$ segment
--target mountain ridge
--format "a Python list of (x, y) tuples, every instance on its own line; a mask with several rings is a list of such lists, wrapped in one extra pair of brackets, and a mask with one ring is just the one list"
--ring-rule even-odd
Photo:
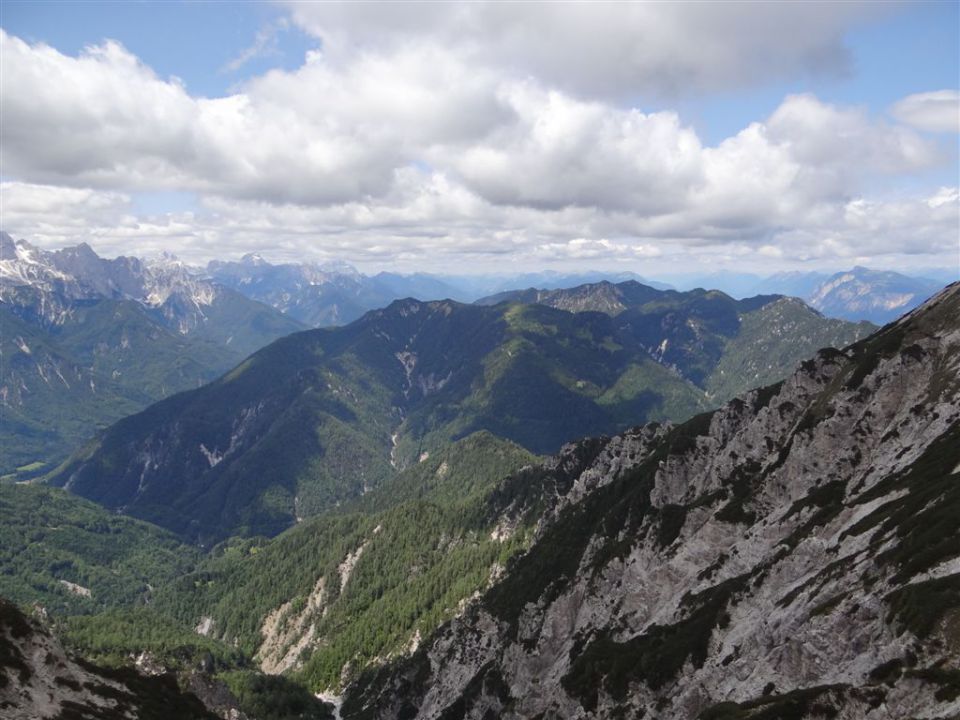
[(570, 446), (553, 462), (568, 469), (544, 480), (558, 491), (539, 524), (530, 550), (515, 557), (494, 585), (407, 657), (366, 673), (346, 690), (344, 718), (561, 717), (615, 718), (633, 716), (712, 719), (758, 717), (863, 717), (877, 707), (889, 717), (945, 717), (960, 710), (957, 688), (960, 536), (954, 519), (960, 466), (960, 285), (954, 284), (917, 310), (845, 350), (822, 350), (782, 383), (750, 392), (713, 411), (675, 427), (648, 427)]
[[(554, 450), (567, 440), (594, 432), (609, 432), (645, 419), (686, 417), (707, 406), (707, 380), (742, 321), (737, 309), (762, 312), (769, 302), (734, 301), (723, 294), (669, 294), (670, 302), (650, 310), (632, 309), (614, 318), (600, 313), (572, 313), (539, 305), (508, 304), (491, 307), (436, 301), (399, 300), (345, 327), (312, 330), (288, 336), (259, 351), (211, 385), (162, 402), (116, 424), (52, 475), (51, 481), (115, 508), (130, 508), (144, 518), (180, 532), (219, 534), (219, 521), (238, 529), (252, 517), (259, 523), (243, 531), (275, 534), (296, 516), (314, 513), (380, 484), (423, 455), (478, 430), (487, 430), (540, 454)], [(812, 351), (819, 337), (815, 334), (788, 343), (783, 368)], [(845, 325), (842, 332), (851, 340), (866, 330)], [(746, 375), (727, 384), (754, 384)], [(762, 370), (780, 377), (780, 366)], [(210, 524), (221, 511), (224, 519)]]

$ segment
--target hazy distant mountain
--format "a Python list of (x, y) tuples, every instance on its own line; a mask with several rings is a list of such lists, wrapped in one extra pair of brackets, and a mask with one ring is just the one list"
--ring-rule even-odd
[[(632, 281), (660, 290), (673, 289), (670, 284), (647, 279), (635, 273), (627, 271), (613, 272), (592, 271), (576, 273), (563, 273), (552, 271), (533, 273), (479, 276), (473, 279), (475, 289), (485, 288), (484, 296), (525, 288), (538, 288), (548, 290), (559, 289), (604, 282), (617, 284)], [(467, 282), (468, 278), (456, 278), (462, 282)]]
[(818, 286), (830, 277), (829, 273), (792, 271), (774, 274), (761, 280), (750, 288), (750, 294), (766, 294), (771, 293), (782, 294), (800, 298), (807, 299), (811, 296)]
[[(569, 274), (550, 272), (518, 274), (455, 275), (422, 273), (406, 274), (383, 272), (371, 276), (365, 275), (346, 263), (311, 264), (303, 263), (271, 264), (259, 256), (250, 254), (237, 261), (214, 261), (208, 264), (207, 272), (211, 278), (252, 298), (265, 303), (311, 326), (318, 327), (348, 324), (370, 310), (381, 308), (398, 299), (413, 298), (424, 301), (449, 299), (466, 302), (503, 291), (532, 286), (550, 289), (575, 286), (590, 282), (635, 280), (647, 282), (631, 272), (610, 273), (596, 272)], [(668, 290), (669, 285), (653, 282), (652, 287)]]
[(765, 277), (749, 274), (722, 272), (705, 275), (676, 276), (670, 279), (680, 288), (704, 287), (715, 288), (741, 298), (755, 295), (780, 294), (800, 298), (827, 316), (854, 321), (868, 321), (880, 324), (890, 322), (921, 303), (947, 284), (958, 280), (958, 270), (942, 269), (932, 278), (917, 274), (908, 275), (890, 271), (877, 271), (858, 266), (849, 271), (834, 273), (812, 272), (784, 272)]
[[(400, 300), (347, 326), (299, 333), (269, 345), (213, 384), (168, 399), (114, 425), (57, 472), (52, 481), (113, 508), (121, 508), (193, 538), (219, 539), (231, 533), (275, 533), (292, 523), (378, 486), (404, 467), (474, 431), (486, 430), (539, 454), (555, 450), (565, 441), (587, 434), (612, 432), (645, 420), (680, 419), (720, 402), (729, 393), (786, 375), (797, 360), (826, 344), (844, 345), (866, 334), (870, 327), (826, 320), (794, 300), (772, 297), (740, 302), (718, 292), (678, 293), (644, 289), (658, 299), (612, 316), (594, 312), (572, 313), (540, 305), (501, 304), (494, 307)], [(765, 342), (740, 343), (739, 337), (764, 336)]]
[(246, 255), (238, 262), (213, 261), (207, 265), (207, 272), (212, 279), (251, 298), (267, 304), (309, 326), (318, 327), (348, 324), (370, 310), (383, 307), (397, 299), (407, 297), (430, 300), (462, 297), (456, 288), (432, 276), (420, 274), (406, 276), (388, 273), (367, 277), (345, 262), (319, 265), (309, 263), (272, 265), (256, 255)]
[(698, 288), (719, 290), (737, 298), (743, 298), (751, 295), (753, 288), (759, 285), (763, 280), (763, 276), (751, 273), (741, 273), (722, 270), (717, 272), (702, 273), (665, 274), (658, 277), (679, 290), (690, 290)]
[(210, 381), (250, 353), (277, 338), (305, 327), (280, 312), (196, 276), (170, 256), (146, 263), (134, 258), (101, 259), (86, 244), (49, 253), (0, 233), (0, 351), (4, 360), (0, 374), (0, 402), (4, 411), (0, 431), (0, 474), (35, 464), (56, 462), (102, 427), (165, 396)]
[(808, 297), (809, 304), (829, 316), (854, 320), (867, 320), (877, 323), (885, 323), (897, 318), (920, 304), (943, 287), (938, 281), (912, 277), (889, 271), (875, 271), (861, 267), (854, 267), (851, 271), (834, 274), (817, 285)]

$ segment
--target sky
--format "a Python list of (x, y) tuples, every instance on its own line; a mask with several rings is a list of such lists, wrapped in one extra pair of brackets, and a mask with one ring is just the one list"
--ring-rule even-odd
[(470, 272), (613, 269), (650, 275), (723, 270), (768, 273), (790, 270), (839, 270), (857, 265), (902, 270), (960, 268), (960, 2), (458, 3), (412, 2), (116, 2), (1, 0), (0, 13), (0, 227), (46, 249), (86, 241), (103, 256), (173, 253), (192, 263), (256, 252), (273, 261), (347, 261), (365, 270)]

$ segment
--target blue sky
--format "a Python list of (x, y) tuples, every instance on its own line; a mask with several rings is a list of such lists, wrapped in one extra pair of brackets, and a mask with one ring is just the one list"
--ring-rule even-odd
[[(256, 249), (280, 256), (343, 257), (368, 267), (442, 267), (468, 259), (487, 270), (512, 251), (524, 266), (699, 263), (764, 268), (942, 263), (952, 258), (959, 147), (951, 110), (960, 82), (960, 3), (649, 5), (486, 5), (181, 2), (3, 1), (0, 12), (5, 38), (4, 224), (15, 233), (52, 245), (78, 235), (103, 249), (154, 250), (169, 242), (196, 259)], [(75, 131), (68, 116), (56, 127), (55, 81), (69, 85), (69, 101), (104, 108), (68, 145), (61, 138)], [(48, 108), (11, 93), (41, 67), (54, 67)], [(61, 192), (64, 211), (84, 216), (56, 230), (26, 212)], [(163, 148), (139, 135), (155, 121), (162, 136), (172, 121), (184, 123)], [(913, 221), (927, 245), (896, 246)], [(740, 202), (768, 186), (771, 197)], [(109, 40), (123, 48), (99, 52)], [(552, 127), (547, 146), (538, 132)]]
[(211, 96), (226, 95), (238, 81), (273, 68), (295, 69), (302, 63), (306, 51), (319, 45), (318, 39), (308, 37), (293, 25), (277, 30), (276, 51), (250, 60), (237, 70), (229, 70), (225, 67), (255, 43), (258, 32), (282, 22), (287, 15), (281, 6), (266, 2), (200, 2), (176, 0), (153, 2), (122, 0), (95, 2), (84, 0), (4, 0), (0, 22), (7, 31), (29, 41), (46, 43), (74, 56), (85, 46), (111, 39), (117, 40), (163, 77), (175, 76), (182, 79), (192, 94)]

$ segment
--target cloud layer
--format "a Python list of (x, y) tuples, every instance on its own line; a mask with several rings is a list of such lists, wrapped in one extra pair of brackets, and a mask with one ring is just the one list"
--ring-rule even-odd
[[(700, 258), (766, 257), (780, 261), (843, 260), (887, 254), (941, 257), (957, 250), (958, 201), (956, 188), (896, 191), (900, 183), (952, 159), (944, 150), (942, 132), (956, 132), (957, 92), (913, 94), (890, 109), (895, 123), (806, 95), (787, 96), (773, 113), (711, 147), (674, 111), (645, 112), (629, 99), (638, 91), (664, 94), (722, 88), (790, 73), (843, 73), (849, 64), (841, 40), (843, 28), (867, 11), (863, 5), (817, 5), (808, 13), (795, 4), (736, 6), (722, 13), (705, 6), (646, 4), (557, 5), (546, 15), (536, 4), (404, 5), (404, 14), (393, 5), (292, 4), (291, 17), (323, 43), (296, 71), (275, 71), (250, 79), (233, 95), (216, 98), (192, 97), (176, 79), (161, 78), (115, 41), (87, 48), (76, 57), (0, 33), (4, 228), (50, 245), (85, 239), (104, 252), (139, 252), (171, 248), (196, 260), (256, 250), (279, 257), (344, 258), (363, 263), (415, 267), (491, 266), (505, 257), (529, 264), (651, 262), (693, 253)], [(134, 211), (131, 194), (171, 190), (196, 193), (198, 211), (146, 217)]]

